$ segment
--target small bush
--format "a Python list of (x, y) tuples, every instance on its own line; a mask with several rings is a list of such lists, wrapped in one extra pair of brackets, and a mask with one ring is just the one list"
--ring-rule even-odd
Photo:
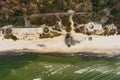
[(52, 38), (58, 36), (62, 35), (60, 34), (62, 33), (55, 32), (51, 32), (51, 34), (46, 34), (44, 33), (39, 35), (39, 37), (40, 39), (45, 38)]
[(67, 32), (71, 32), (72, 30), (72, 28), (71, 27), (67, 27), (66, 30)]
[(43, 34), (45, 33), (41, 34), (40, 33), (39, 38), (52, 38), (54, 37), (50, 34)]
[(55, 32), (51, 32), (55, 38), (55, 36), (60, 36), (61, 34), (62, 33)]
[(115, 35), (117, 31), (114, 29), (113, 29), (109, 31), (109, 35)]
[(17, 37), (12, 34), (8, 35), (4, 35), (4, 38), (7, 39), (11, 39), (15, 41), (17, 40)]
[(118, 31), (118, 35), (120, 35), (120, 28)]

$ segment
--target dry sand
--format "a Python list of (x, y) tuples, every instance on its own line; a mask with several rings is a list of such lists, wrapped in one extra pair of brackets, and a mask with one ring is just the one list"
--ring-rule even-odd
[[(65, 35), (60, 36), (55, 38), (44, 39), (28, 41), (26, 40), (20, 40), (14, 41), (10, 39), (11, 40), (4, 39), (3, 41), (1, 37), (0, 38), (0, 53), (2, 54), (4, 52), (17, 52), (15, 51), (20, 52), (29, 52), (46, 53), (59, 53), (63, 54), (61, 53), (70, 54), (77, 53), (81, 53), (86, 54), (84, 53), (90, 54), (92, 53), (96, 55), (102, 55), (113, 56), (120, 55), (120, 35), (108, 36), (97, 36), (93, 35), (89, 36), (81, 34), (72, 34), (72, 35), (74, 39), (74, 43), (71, 47), (67, 47), (67, 46), (64, 41)], [(88, 40), (89, 37), (92, 37), (92, 41)]]

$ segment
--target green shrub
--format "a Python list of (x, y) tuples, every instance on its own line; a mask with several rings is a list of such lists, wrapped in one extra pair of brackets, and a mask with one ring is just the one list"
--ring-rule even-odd
[(6, 20), (4, 17), (0, 22), (0, 26), (3, 27), (1, 26), (11, 25), (11, 24), (15, 26), (23, 26), (24, 25), (24, 21), (23, 17), (19, 16), (15, 17), (17, 16), (11, 16), (9, 20)]
[(66, 30), (67, 32), (71, 32), (72, 30), (72, 28), (71, 27), (67, 27)]
[(61, 34), (62, 33), (55, 32), (51, 32), (55, 38), (55, 36), (60, 36)]
[(118, 33), (116, 34), (120, 35), (120, 29), (118, 29)]
[(15, 41), (17, 40), (17, 37), (12, 34), (8, 35), (4, 35), (4, 38), (7, 39), (11, 39)]
[(39, 35), (39, 37), (40, 39), (45, 38), (51, 38), (56, 37), (61, 35), (61, 33), (55, 32), (52, 31), (51, 34), (47, 34), (43, 33)]
[(40, 40), (42, 38), (52, 38), (54, 37), (50, 34), (43, 34), (45, 33), (39, 35)]

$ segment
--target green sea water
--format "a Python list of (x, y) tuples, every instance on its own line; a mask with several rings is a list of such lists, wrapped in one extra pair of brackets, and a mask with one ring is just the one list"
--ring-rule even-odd
[(29, 54), (24, 54), (22, 55), (1, 55), (0, 58), (0, 80), (120, 80), (120, 57), (109, 58), (103, 57), (99, 58), (97, 57), (83, 56), (65, 57), (49, 56), (45, 55)]

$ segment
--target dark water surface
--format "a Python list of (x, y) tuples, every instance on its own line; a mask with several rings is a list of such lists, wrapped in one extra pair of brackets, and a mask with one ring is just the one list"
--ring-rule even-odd
[(72, 57), (59, 57), (43, 55), (28, 54), (24, 54), (22, 55), (1, 55), (0, 58), (0, 80), (120, 80), (120, 57), (109, 58), (101, 57), (103, 58), (93, 57), (76, 56)]

